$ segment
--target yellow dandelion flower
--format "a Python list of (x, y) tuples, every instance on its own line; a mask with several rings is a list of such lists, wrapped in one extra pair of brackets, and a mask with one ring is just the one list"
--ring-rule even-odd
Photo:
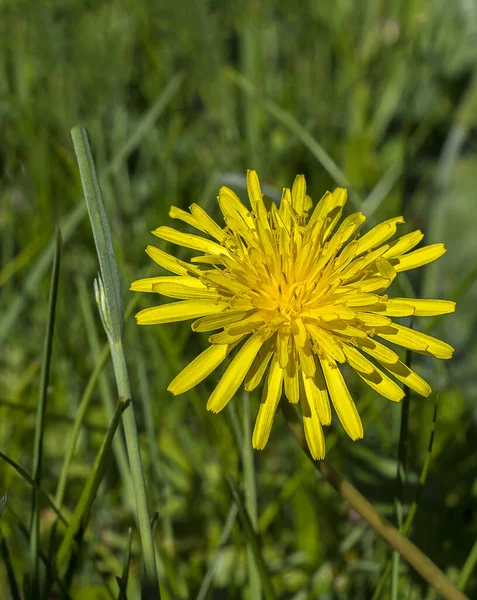
[(348, 194), (342, 187), (326, 193), (313, 210), (311, 198), (307, 195), (305, 177), (298, 174), (291, 190), (284, 188), (279, 208), (263, 196), (256, 171), (247, 171), (247, 186), (251, 209), (246, 208), (236, 194), (226, 186), (220, 189), (218, 201), (226, 226), (221, 228), (199, 205), (193, 204), (188, 212), (172, 207), (169, 215), (192, 226), (208, 237), (180, 232), (164, 225), (152, 232), (156, 237), (200, 252), (188, 262), (182, 261), (151, 245), (145, 251), (159, 265), (174, 274), (138, 280), (131, 285), (131, 290), (155, 292), (179, 301), (141, 310), (136, 316), (138, 325), (151, 325), (193, 319), (192, 330), (200, 332), (218, 331), (209, 337), (210, 345), (177, 375), (168, 388), (175, 395), (185, 392), (203, 380), (222, 363), (234, 348), (238, 350), (208, 400), (207, 408), (213, 412), (221, 412), (244, 382), (245, 390), (252, 391), (266, 378), (253, 434), (253, 448), (262, 449), (267, 443), (278, 404), (283, 392), (290, 403), (300, 403), (306, 439), (314, 459), (324, 458), (325, 446), (322, 427), (331, 424), (331, 403), (344, 429), (353, 440), (363, 438), (363, 425), (340, 369), (340, 364), (348, 363), (366, 383), (384, 397), (399, 402), (405, 393), (390, 375), (419, 394), (427, 397), (432, 389), (420, 376), (401, 362), (398, 355), (380, 340), (442, 359), (452, 358), (453, 348), (443, 341), (393, 322), (392, 317), (441, 315), (455, 311), (455, 302), (432, 299), (390, 298), (384, 293), (398, 273), (430, 263), (446, 252), (443, 244), (434, 244), (414, 250), (424, 236), (419, 230), (390, 241), (403, 217), (386, 220), (359, 238), (358, 230), (366, 218), (360, 211), (350, 215), (338, 226)]

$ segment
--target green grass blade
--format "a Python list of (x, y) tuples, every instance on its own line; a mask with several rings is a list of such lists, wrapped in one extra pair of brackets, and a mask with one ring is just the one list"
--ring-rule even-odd
[(3, 513), (7, 500), (7, 494), (4, 494), (0, 500), (0, 518)]
[(47, 396), (54, 330), (56, 305), (58, 291), (61, 250), (61, 233), (58, 226), (56, 232), (54, 257), (48, 305), (48, 313), (42, 360), (39, 395), (36, 418), (32, 478), (36, 485), (32, 490), (32, 515), (30, 545), (30, 570), (29, 575), (31, 598), (37, 598), (40, 594), (39, 547), (39, 523), (40, 517), (39, 494), (38, 489), (41, 485), (43, 454), (43, 443)]
[[(78, 279), (78, 290), (81, 310), (85, 325), (87, 339), (90, 347), (94, 365), (101, 361), (104, 348), (108, 348), (109, 354), (109, 342), (102, 347), (100, 341), (94, 316), (90, 293), (83, 278)], [(135, 510), (135, 504), (133, 490), (127, 453), (122, 432), (117, 434), (113, 441), (113, 451), (123, 485), (122, 494), (124, 498), (124, 502), (131, 510)], [(109, 379), (105, 373), (100, 373), (99, 378), (99, 390), (101, 399), (107, 422), (111, 421), (113, 417), (115, 408), (115, 397)], [(130, 311), (130, 305), (138, 298), (136, 294), (129, 304), (126, 312)]]
[[(404, 488), (406, 481), (407, 455), (409, 424), (410, 392), (409, 388), (404, 386), (405, 395), (401, 403), (401, 419), (398, 446), (396, 485), (395, 508), (398, 530), (402, 532), (403, 520)], [(391, 600), (397, 600), (399, 591), (399, 582), (400, 554), (395, 550), (392, 555), (391, 590)], [(408, 350), (406, 364), (410, 369), (411, 365), (411, 354)]]
[[(53, 240), (43, 252), (35, 265), (29, 272), (23, 287), (22, 293), (18, 294), (5, 312), (0, 322), (0, 342), (4, 341), (10, 332), (12, 327), (23, 312), (25, 306), (30, 300), (36, 296), (40, 284), (55, 255), (56, 242)], [(69, 240), (78, 225), (86, 214), (86, 210), (83, 204), (78, 204), (65, 218), (61, 224), (62, 239), (64, 243)]]
[(238, 508), (238, 515), (242, 525), (246, 539), (250, 544), (258, 570), (260, 574), (263, 594), (266, 600), (274, 600), (276, 597), (266, 565), (261, 552), (259, 539), (253, 525), (242, 497), (232, 476), (227, 478), (232, 497)]
[(72, 431), (68, 438), (64, 461), (62, 465), (55, 498), (55, 503), (60, 509), (63, 502), (66, 486), (68, 474), (74, 454), (82, 425), (91, 401), (96, 384), (99, 377), (109, 356), (109, 346), (105, 345), (100, 357), (90, 378), (80, 401)]
[[(257, 499), (254, 459), (254, 454), (251, 441), (252, 439), (250, 410), (250, 394), (244, 391), (242, 395), (243, 417), (242, 453), (244, 485), (245, 504), (253, 529), (257, 534), (258, 528)], [(249, 591), (248, 596), (253, 600), (260, 600), (262, 596), (261, 591), (260, 575), (258, 566), (255, 561), (254, 553), (251, 545), (249, 541), (247, 549), (247, 560), (249, 576)]]
[(112, 421), (109, 426), (105, 437), (96, 458), (95, 463), (89, 476), (64, 536), (58, 552), (56, 562), (58, 570), (60, 574), (64, 573), (74, 547), (75, 541), (80, 540), (88, 522), (91, 508), (105, 472), (106, 464), (113, 438), (119, 424), (122, 412), (127, 408), (127, 402), (119, 401)]
[[(109, 342), (119, 396), (122, 401), (132, 399), (127, 368), (122, 345), (122, 336), (124, 329), (124, 317), (120, 295), (119, 275), (111, 237), (111, 233), (86, 132), (82, 127), (74, 127), (71, 133), (77, 157), (87, 205), (100, 266), (101, 277), (96, 280), (96, 297), (101, 316)], [(149, 519), (149, 513), (144, 475), (137, 430), (133, 407), (131, 402), (129, 408), (123, 413), (123, 423), (136, 502), (137, 517), (146, 572), (147, 592), (151, 598), (160, 596), (153, 539)]]
[(105, 321), (108, 332), (115, 344), (123, 338), (124, 324), (124, 314), (120, 291), (119, 274), (114, 253), (111, 233), (99, 183), (96, 173), (90, 147), (85, 129), (81, 127), (74, 127), (71, 132), (87, 207), (100, 266), (101, 279), (107, 301), (106, 310), (102, 312), (102, 317)]
[(54, 502), (47, 493), (38, 486), (38, 485), (23, 467), (16, 462), (0, 451), (0, 459), (4, 460), (8, 464), (17, 472), (24, 481), (26, 481), (31, 488), (39, 493), (41, 497), (45, 499), (59, 520), (66, 524), (66, 519), (61, 513)]
[(16, 580), (12, 562), (11, 559), (10, 554), (6, 540), (1, 530), (0, 531), (0, 553), (2, 557), (6, 572), (9, 588), (9, 592), (12, 600), (21, 600), (21, 596), (17, 581)]
[(350, 200), (355, 207), (359, 209), (361, 205), (361, 199), (345, 175), (318, 141), (297, 121), (293, 115), (276, 104), (273, 100), (267, 99), (262, 99), (254, 85), (239, 73), (230, 68), (226, 72), (227, 78), (243, 90), (248, 95), (261, 105), (273, 116), (299, 138), (302, 143), (308, 148), (313, 155), (339, 186), (348, 188), (350, 192)]
[(129, 528), (128, 533), (128, 542), (124, 562), (123, 569), (121, 577), (116, 578), (119, 588), (119, 593), (118, 600), (127, 600), (127, 588), (131, 558), (132, 532), (132, 528)]
[(184, 73), (179, 73), (171, 79), (163, 91), (151, 107), (139, 121), (135, 131), (121, 148), (111, 163), (111, 171), (114, 173), (122, 166), (127, 158), (140, 144), (150, 131), (171, 100), (172, 100), (179, 90), (185, 78)]
[(229, 511), (223, 527), (218, 546), (213, 559), (205, 576), (196, 599), (197, 600), (205, 600), (217, 569), (220, 557), (227, 542), (231, 534), (238, 512), (238, 507), (234, 502)]
[[(435, 401), (433, 419), (430, 432), (427, 453), (424, 461), (419, 480), (419, 485), (416, 493), (416, 497), (411, 506), (405, 522), (402, 528), (403, 535), (407, 536), (411, 529), (425, 484), (430, 464), (437, 420), (438, 395)], [(372, 600), (379, 600), (391, 573), (392, 565), (392, 558), (388, 563), (384, 571), (373, 595)]]

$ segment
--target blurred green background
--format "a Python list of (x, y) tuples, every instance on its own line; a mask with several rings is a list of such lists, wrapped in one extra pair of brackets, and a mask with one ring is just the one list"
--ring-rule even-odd
[[(247, 0), (243, 2), (124, 0), (1, 0), (0, 5), (0, 450), (30, 472), (55, 223), (61, 222), (64, 242), (44, 445), (43, 488), (54, 498), (75, 414), (105, 339), (94, 301), (93, 284), (98, 265), (69, 132), (79, 122), (88, 129), (111, 223), (126, 305), (135, 295), (128, 291), (130, 281), (156, 273), (143, 249), (156, 241), (149, 231), (169, 222), (168, 208), (197, 202), (217, 218), (216, 192), (225, 183), (244, 197), (246, 168), (256, 168), (267, 193), (274, 197), (300, 173), (306, 174), (309, 192), (316, 203), (326, 189), (347, 183), (352, 202), (369, 217), (369, 225), (402, 213), (407, 221), (401, 232), (423, 229), (428, 243), (444, 241), (449, 252), (436, 263), (408, 275), (415, 295), (458, 300), (457, 312), (436, 321), (421, 319), (413, 325), (444, 339), (456, 347), (455, 357), (446, 363), (415, 355), (412, 366), (430, 382), (434, 393), (427, 399), (411, 396), (405, 511), (415, 499), (432, 429), (436, 394), (440, 398), (429, 473), (420, 497), (411, 538), (472, 597), (477, 596), (472, 549), (477, 536), (476, 312), (477, 2), (473, 0), (278, 1)], [(217, 568), (204, 597), (216, 599), (250, 598), (245, 534), (237, 521), (217, 552), (232, 503), (226, 478), (229, 473), (242, 485), (242, 454), (250, 445), (239, 438), (256, 412), (260, 395), (236, 396), (232, 408), (217, 416), (204, 410), (216, 373), (190, 393), (174, 398), (165, 390), (170, 381), (207, 343), (185, 323), (140, 329), (128, 319), (125, 347), (141, 434), (151, 508), (158, 513), (156, 539), (170, 598), (196, 598), (214, 559)], [(279, 598), (371, 600), (391, 552), (318, 475), (289, 434), (283, 416), (278, 413), (268, 448), (254, 456), (258, 521), (263, 554)], [(400, 410), (349, 374), (348, 382), (365, 424), (365, 440), (351, 443), (335, 420), (327, 432), (328, 457), (380, 511), (394, 521)], [(70, 589), (72, 598), (118, 598), (115, 576), (120, 575), (133, 519), (124, 483), (125, 453), (119, 436), (96, 501)], [(20, 529), (30, 524), (31, 487), (10, 465), (0, 462), (0, 495), (8, 491), (9, 501), (0, 522), (2, 535), (1, 598), (10, 598), (5, 546), (18, 582), (22, 581), (29, 544)], [(68, 477), (63, 510), (71, 515), (108, 425), (116, 394), (112, 370), (108, 362), (95, 389)], [(402, 561), (399, 576), (387, 584), (381, 598), (438, 598)], [(139, 597), (140, 547), (134, 533), (129, 598)], [(45, 503), (42, 512), (42, 549), (53, 552), (58, 541), (50, 533), (53, 512)], [(139, 307), (152, 306), (157, 299), (143, 294)]]

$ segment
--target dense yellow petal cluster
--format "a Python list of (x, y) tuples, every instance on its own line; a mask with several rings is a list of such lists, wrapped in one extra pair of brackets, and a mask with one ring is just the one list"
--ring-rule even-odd
[(207, 408), (215, 413), (222, 410), (243, 383), (249, 392), (266, 379), (253, 435), (253, 446), (260, 450), (267, 444), (277, 406), (284, 392), (289, 402), (300, 403), (306, 437), (311, 454), (316, 460), (325, 457), (325, 446), (322, 427), (331, 423), (330, 400), (344, 429), (353, 440), (363, 437), (363, 425), (338, 365), (348, 363), (369, 386), (388, 399), (399, 402), (405, 394), (395, 379), (425, 397), (432, 389), (420, 376), (401, 362), (399, 356), (379, 339), (425, 354), (444, 359), (450, 358), (454, 350), (447, 343), (394, 322), (391, 317), (430, 316), (453, 312), (456, 304), (446, 300), (390, 298), (384, 293), (398, 272), (422, 266), (440, 257), (445, 251), (443, 244), (434, 244), (414, 250), (424, 236), (419, 230), (389, 242), (403, 218), (397, 217), (381, 223), (362, 236), (357, 233), (366, 218), (361, 212), (351, 214), (338, 225), (348, 194), (342, 187), (326, 193), (313, 210), (303, 174), (298, 175), (291, 190), (284, 188), (279, 208), (263, 197), (256, 172), (247, 171), (247, 185), (251, 211), (227, 186), (220, 189), (218, 201), (226, 226), (220, 227), (200, 206), (193, 204), (188, 212), (172, 207), (170, 215), (187, 223), (208, 237), (185, 233), (163, 226), (153, 232), (157, 237), (200, 252), (188, 262), (182, 261), (150, 245), (146, 251), (156, 263), (174, 275), (138, 280), (131, 285), (131, 290), (155, 292), (180, 301), (142, 310), (137, 315), (138, 325), (157, 324), (193, 319), (192, 330), (202, 332), (218, 331), (209, 337), (210, 346), (180, 372), (167, 388), (174, 394), (183, 393), (195, 386), (220, 365), (235, 347), (239, 347), (208, 401)]

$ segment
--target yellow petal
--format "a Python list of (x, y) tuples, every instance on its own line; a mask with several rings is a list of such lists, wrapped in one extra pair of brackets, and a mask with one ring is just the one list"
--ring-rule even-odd
[(432, 355), (437, 358), (448, 359), (452, 357), (454, 350), (450, 345), (442, 341), (421, 332), (393, 323), (392, 325), (385, 327), (376, 329), (376, 334), (384, 339), (396, 344), (415, 351)]
[(256, 171), (252, 170), (247, 170), (246, 182), (249, 197), (252, 208), (255, 212), (257, 217), (265, 228), (269, 230), (270, 228), (267, 217), (267, 211), (263, 201), (263, 197), (258, 177)]
[(297, 175), (293, 184), (291, 192), (291, 199), (292, 206), (299, 217), (305, 211), (306, 191), (306, 181), (304, 175)]
[(139, 325), (148, 325), (168, 323), (191, 319), (206, 315), (219, 313), (225, 311), (228, 307), (227, 303), (218, 303), (214, 300), (202, 299), (197, 300), (186, 300), (162, 305), (145, 309), (136, 314), (136, 320)]
[(227, 249), (212, 241), (193, 234), (184, 233), (166, 226), (162, 226), (152, 232), (153, 234), (162, 239), (185, 247), (201, 251), (213, 255), (229, 254), (228, 253)]
[(233, 335), (226, 330), (212, 335), (208, 339), (209, 343), (214, 344), (230, 344), (235, 342), (240, 339), (246, 335), (245, 333), (241, 333)]
[(414, 316), (435, 316), (454, 312), (455, 310), (456, 303), (452, 301), (433, 299), (422, 299), (400, 298), (393, 298), (388, 300), (387, 304), (392, 307), (394, 304), (407, 305), (412, 307)]
[(299, 316), (292, 322), (292, 330), (294, 337), (295, 342), (298, 346), (303, 347), (306, 343), (308, 339), (308, 333), (303, 321)]
[(298, 352), (300, 370), (308, 377), (312, 377), (315, 375), (316, 369), (314, 354), (312, 351), (310, 343), (308, 342), (302, 347), (296, 345), (297, 354)]
[(189, 213), (175, 206), (171, 206), (169, 211), (169, 215), (171, 218), (178, 219), (190, 225), (195, 228), (205, 232), (195, 218)]
[(374, 314), (362, 312), (358, 312), (356, 316), (358, 320), (367, 327), (371, 327), (371, 328), (388, 325), (392, 323), (391, 319), (383, 315), (378, 314)]
[(340, 363), (344, 363), (346, 359), (341, 348), (339, 341), (329, 332), (313, 323), (306, 322), (306, 327), (310, 335), (320, 348), (327, 354)]
[(383, 256), (384, 258), (389, 259), (398, 256), (407, 252), (413, 248), (423, 239), (424, 235), (421, 231), (414, 231), (399, 238), (395, 241), (390, 243), (390, 247)]
[(265, 373), (270, 360), (275, 351), (275, 339), (272, 337), (266, 341), (260, 349), (245, 377), (244, 387), (246, 391), (252, 391), (260, 384), (264, 374)]
[(305, 394), (303, 394), (300, 399), (305, 436), (310, 453), (314, 460), (322, 460), (325, 456), (325, 444), (323, 432), (319, 417), (313, 402), (309, 400)]
[(184, 299), (207, 299), (207, 298), (219, 300), (220, 296), (216, 290), (208, 288), (197, 278), (185, 276), (171, 276), (167, 277), (157, 278), (158, 280), (152, 284), (153, 291), (168, 297)]
[(283, 331), (279, 331), (277, 337), (277, 358), (281, 367), (285, 368), (288, 362), (289, 357), (290, 335)]
[(254, 222), (249, 211), (234, 192), (225, 186), (220, 189), (218, 199), (219, 206), (226, 222), (230, 226), (235, 223), (238, 228), (232, 227), (234, 231), (242, 231), (246, 234), (252, 229), (254, 229)]
[(390, 261), (396, 272), (400, 272), (419, 267), (434, 261), (444, 254), (446, 250), (443, 243), (428, 245), (424, 247), (399, 257), (390, 259)]
[(228, 311), (228, 312), (215, 315), (210, 315), (200, 318), (193, 323), (191, 327), (193, 331), (200, 332), (207, 332), (222, 328), (232, 324), (233, 323), (240, 321), (248, 316), (248, 312), (238, 311)]
[(380, 343), (374, 339), (368, 338), (364, 339), (357, 339), (355, 343), (362, 350), (376, 359), (380, 362), (384, 362), (388, 364), (392, 364), (399, 361), (399, 357), (394, 351), (390, 349), (386, 346)]
[(178, 275), (186, 275), (192, 272), (193, 273), (200, 274), (198, 267), (191, 265), (174, 257), (160, 249), (150, 245), (146, 249), (146, 253), (159, 265), (165, 269)]
[(275, 357), (271, 364), (266, 384), (264, 387), (262, 398), (256, 420), (252, 438), (252, 444), (253, 448), (260, 450), (264, 448), (269, 438), (274, 418), (282, 392), (283, 376), (283, 371)]
[(390, 219), (376, 226), (358, 240), (358, 245), (356, 254), (359, 255), (382, 244), (395, 234), (397, 223), (404, 223), (403, 217), (398, 217), (396, 218)]
[(432, 392), (431, 387), (426, 381), (402, 362), (398, 361), (398, 363), (390, 364), (382, 362), (381, 364), (400, 381), (405, 385), (419, 394), (426, 397)]
[(242, 383), (258, 352), (262, 346), (265, 340), (260, 333), (256, 333), (246, 341), (232, 361), (209, 398), (207, 405), (207, 409), (215, 413), (219, 412), (226, 406)]
[(369, 374), (373, 373), (374, 369), (374, 365), (361, 354), (357, 349), (352, 346), (348, 344), (343, 344), (343, 351), (346, 357), (347, 361), (352, 368), (361, 373)]
[(177, 375), (169, 385), (168, 389), (172, 394), (177, 395), (186, 392), (194, 387), (203, 380), (222, 363), (231, 349), (231, 345), (211, 345), (195, 358)]
[(295, 358), (290, 357), (290, 359), (284, 372), (284, 388), (286, 396), (290, 403), (297, 404), (300, 398), (299, 370), (298, 372), (297, 364)]
[(331, 410), (327, 388), (320, 368), (317, 366), (314, 378), (310, 378), (301, 373), (303, 390), (308, 400), (310, 405), (317, 414), (322, 425), (328, 426), (331, 422)]
[(200, 229), (213, 237), (221, 243), (224, 242), (227, 237), (225, 232), (208, 214), (203, 208), (198, 205), (194, 203), (190, 208), (192, 214), (198, 224)]
[(362, 423), (358, 412), (349, 392), (348, 388), (336, 363), (331, 365), (328, 360), (323, 360), (321, 363), (327, 386), (336, 412), (343, 427), (351, 439), (355, 440), (363, 437), (364, 433)]
[(372, 373), (364, 373), (357, 371), (358, 375), (371, 387), (380, 394), (389, 400), (397, 402), (401, 401), (405, 394), (403, 390), (391, 379), (375, 366), (369, 363), (373, 368)]
[(158, 277), (154, 277), (141, 279), (136, 281), (132, 282), (129, 289), (132, 291), (149, 292), (153, 292), (153, 284), (159, 281), (164, 278), (160, 276)]

